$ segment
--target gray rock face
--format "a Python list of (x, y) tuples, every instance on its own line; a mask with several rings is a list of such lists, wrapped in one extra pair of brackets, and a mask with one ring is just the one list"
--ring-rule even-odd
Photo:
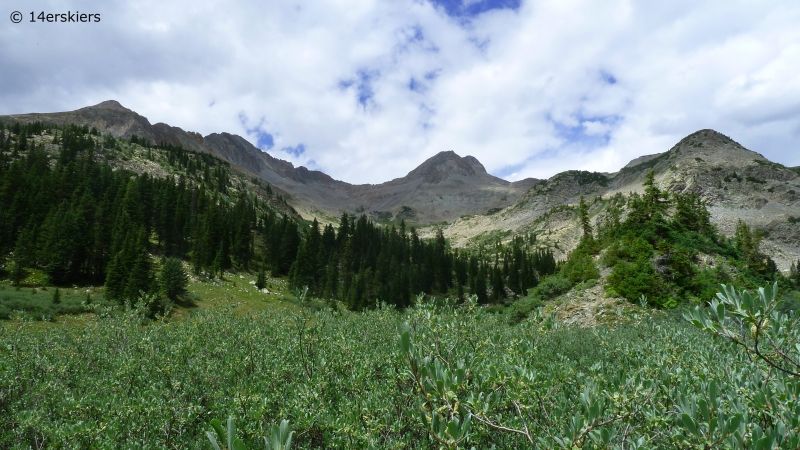
[(593, 199), (606, 199), (617, 193), (628, 195), (632, 192), (642, 192), (646, 173), (653, 169), (659, 188), (672, 192), (695, 193), (705, 201), (712, 215), (712, 220), (723, 234), (733, 236), (738, 220), (742, 220), (754, 229), (761, 230), (766, 237), (764, 247), (783, 271), (800, 257), (800, 224), (789, 218), (800, 218), (800, 170), (771, 162), (758, 153), (749, 150), (727, 137), (713, 130), (701, 130), (684, 138), (669, 150), (663, 153), (636, 158), (616, 173), (605, 174), (576, 171), (563, 172), (539, 183), (525, 193), (513, 204), (492, 216), (457, 221), (444, 230), (446, 236), (452, 238), (455, 246), (466, 245), (470, 240), (495, 232), (547, 231), (553, 242), (560, 242), (565, 255), (576, 244), (580, 235), (573, 209), (581, 195), (595, 205), (592, 214), (595, 220), (602, 220), (605, 213), (603, 203)]
[(152, 143), (169, 143), (194, 151), (212, 154), (251, 174), (256, 175), (289, 195), (290, 203), (306, 218), (317, 217), (334, 221), (342, 212), (365, 212), (380, 220), (387, 220), (391, 217), (402, 218), (419, 225), (455, 220), (461, 216), (479, 214), (510, 205), (539, 180), (528, 179), (512, 183), (488, 174), (482, 164), (472, 156), (461, 157), (451, 151), (438, 153), (405, 176), (378, 185), (354, 185), (336, 180), (321, 172), (307, 169), (273, 157), (257, 148), (241, 137), (227, 133), (214, 133), (204, 137), (199, 134), (161, 123), (153, 125), (144, 117), (112, 100), (71, 112), (20, 114), (0, 117), (0, 121), (25, 123), (39, 121), (62, 125), (69, 124), (87, 125), (118, 138), (129, 139), (134, 134)]

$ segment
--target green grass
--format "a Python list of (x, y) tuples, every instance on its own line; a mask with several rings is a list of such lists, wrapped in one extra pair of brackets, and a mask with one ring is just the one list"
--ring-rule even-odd
[(89, 294), (93, 302), (103, 302), (102, 296), (89, 293), (86, 288), (58, 288), (61, 295), (61, 301), (58, 305), (53, 303), (53, 297), (56, 287), (22, 287), (18, 289), (3, 281), (0, 285), (0, 319), (8, 319), (19, 312), (28, 319), (50, 321), (61, 315), (70, 314), (79, 314), (90, 311), (84, 304)]
[[(191, 281), (187, 287), (187, 293), (179, 298), (172, 306), (170, 318), (182, 319), (199, 310), (221, 308), (235, 305), (235, 313), (240, 315), (272, 308), (285, 309), (297, 309), (301, 306), (288, 286), (286, 279), (268, 277), (267, 293), (259, 292), (254, 285), (256, 276), (245, 272), (233, 274), (227, 272), (222, 279)], [(103, 294), (104, 290), (103, 286), (58, 287), (61, 295), (61, 304), (53, 304), (53, 295), (57, 286), (46, 285), (46, 276), (39, 270), (29, 270), (27, 278), (23, 280), (19, 289), (15, 288), (8, 280), (0, 281), (0, 320), (8, 319), (15, 315), (15, 311), (22, 313), (22, 317), (39, 321), (67, 320), (77, 323), (83, 323), (67, 317), (92, 312), (92, 308), (85, 305), (88, 293), (91, 298), (91, 303), (112, 307), (118, 307), (119, 303), (106, 300)], [(323, 303), (316, 300), (310, 303), (316, 306)]]
[(237, 305), (235, 312), (242, 315), (271, 308), (295, 308), (294, 294), (289, 288), (286, 279), (268, 277), (267, 284), (268, 294), (259, 292), (254, 285), (257, 276), (247, 273), (234, 274), (226, 273), (223, 279), (219, 279), (207, 281), (191, 281), (187, 289), (188, 293), (186, 297), (189, 302), (179, 304), (175, 314), (182, 318), (186, 311), (201, 309), (209, 309)]

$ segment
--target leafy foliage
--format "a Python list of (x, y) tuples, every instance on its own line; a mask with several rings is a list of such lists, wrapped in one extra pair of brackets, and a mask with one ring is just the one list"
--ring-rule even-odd
[[(738, 402), (732, 402), (733, 414), (723, 412), (717, 385), (709, 385), (710, 402), (681, 398), (681, 420), (690, 431), (699, 438), (715, 443), (730, 443), (742, 448), (749, 442), (755, 443), (755, 448), (794, 448), (800, 446), (800, 432), (797, 427), (800, 408), (795, 401), (786, 401), (787, 397), (796, 399), (800, 389), (800, 335), (797, 312), (786, 314), (779, 310), (778, 284), (774, 283), (758, 289), (757, 296), (725, 284), (707, 309), (696, 308), (683, 316), (700, 329), (734, 343), (748, 354), (754, 369), (771, 375), (759, 386), (748, 394), (757, 402), (755, 411)], [(768, 414), (768, 421), (755, 424), (751, 423), (758, 414)]]
[[(158, 321), (142, 327), (147, 310), (132, 308), (123, 314), (101, 317), (80, 327), (38, 327), (19, 319), (0, 326), (0, 404), (5, 419), (0, 426), (0, 447), (61, 446), (112, 448), (208, 448), (208, 422), (215, 417), (235, 417), (236, 438), (249, 448), (264, 448), (263, 438), (274, 435), (275, 418), (289, 419), (295, 432), (291, 448), (428, 448), (436, 446), (527, 448), (701, 448), (708, 442), (724, 448), (752, 448), (766, 436), (773, 447), (797, 448), (797, 399), (800, 389), (797, 379), (753, 365), (745, 354), (686, 323), (663, 316), (639, 316), (614, 328), (579, 329), (560, 326), (542, 314), (510, 327), (502, 315), (487, 314), (470, 299), (462, 305), (421, 300), (401, 313), (389, 308), (358, 312), (270, 310), (243, 317), (226, 310), (200, 312), (178, 322)], [(216, 437), (221, 446), (231, 434)]]
[[(751, 287), (768, 280), (775, 280), (780, 277), (774, 262), (758, 250), (762, 237), (758, 232), (754, 233), (742, 221), (738, 224), (735, 238), (731, 240), (722, 237), (711, 223), (706, 206), (696, 194), (668, 193), (657, 186), (653, 172), (648, 172), (643, 195), (634, 194), (626, 201), (620, 196), (611, 199), (599, 230), (598, 242), (604, 250), (601, 261), (613, 271), (607, 279), (606, 288), (612, 295), (618, 295), (634, 301), (644, 295), (653, 306), (673, 307), (682, 301), (713, 296), (717, 283), (729, 281), (732, 272), (738, 274), (738, 282)], [(721, 266), (698, 268), (701, 252), (712, 260), (723, 261), (737, 270), (724, 270)], [(622, 221), (623, 210), (627, 210), (627, 217)]]

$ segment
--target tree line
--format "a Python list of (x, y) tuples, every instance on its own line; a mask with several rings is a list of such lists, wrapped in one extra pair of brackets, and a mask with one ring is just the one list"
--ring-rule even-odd
[[(11, 267), (43, 269), (52, 284), (105, 283), (107, 298), (122, 299), (153, 290), (153, 255), (188, 260), (196, 271), (218, 272), (235, 268), (247, 270), (254, 259), (256, 217), (269, 209), (256, 197), (240, 191), (237, 195), (228, 195), (229, 169), (225, 163), (207, 155), (191, 159), (203, 166), (202, 171), (226, 175), (208, 177), (208, 182), (197, 183), (184, 175), (159, 178), (126, 170), (112, 170), (112, 166), (96, 155), (108, 151), (108, 138), (102, 140), (85, 127), (70, 126), (48, 130), (59, 147), (57, 156), (47, 152), (44, 142), (32, 143), (30, 137), (46, 130), (39, 123), (0, 129), (0, 256), (11, 258)], [(156, 149), (165, 152), (172, 159), (186, 151), (174, 147), (161, 146)], [(277, 221), (272, 214), (259, 222)]]
[[(543, 276), (557, 270), (552, 252), (535, 247), (535, 238), (513, 240), (509, 245), (497, 245), (492, 255), (483, 250), (471, 252), (450, 249), (441, 232), (433, 240), (421, 240), (413, 228), (377, 226), (365, 217), (343, 214), (336, 230), (331, 224), (321, 227), (315, 218), (310, 224), (280, 212), (242, 186), (234, 188), (229, 164), (214, 157), (166, 144), (153, 146), (135, 135), (126, 143), (83, 126), (56, 126), (39, 123), (0, 125), (0, 260), (7, 260), (6, 273), (15, 283), (24, 278), (25, 269), (42, 269), (52, 285), (104, 284), (106, 297), (121, 301), (158, 290), (155, 274), (159, 259), (176, 258), (187, 262), (195, 273), (219, 276), (228, 270), (268, 271), (274, 276), (288, 276), (292, 287), (308, 286), (313, 296), (340, 300), (353, 309), (372, 308), (378, 300), (400, 307), (409, 306), (412, 296), (421, 292), (463, 297), (466, 292), (477, 295), (480, 303), (502, 300), (510, 292), (521, 296)], [(160, 177), (111, 167), (110, 161), (139, 156), (171, 169), (172, 176)], [(265, 195), (273, 196), (269, 185)]]
[(432, 240), (421, 240), (414, 228), (407, 230), (403, 221), (398, 227), (380, 227), (362, 215), (358, 217), (343, 212), (337, 232), (330, 223), (321, 229), (315, 219), (298, 249), (296, 260), (289, 270), (289, 281), (294, 287), (309, 286), (310, 293), (326, 299), (338, 299), (354, 310), (374, 307), (377, 300), (400, 307), (409, 307), (411, 296), (420, 293), (447, 295), (461, 299), (467, 292), (476, 295), (480, 304), (503, 300), (510, 295), (525, 295), (528, 288), (534, 287), (542, 276), (556, 272), (557, 265), (551, 250), (535, 247), (519, 236), (507, 245), (497, 243), (493, 257), (483, 249), (471, 252), (450, 248), (440, 229)]

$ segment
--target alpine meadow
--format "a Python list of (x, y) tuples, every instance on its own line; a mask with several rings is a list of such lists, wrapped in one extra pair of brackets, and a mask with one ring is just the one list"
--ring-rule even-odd
[[(709, 207), (709, 198), (721, 205), (754, 193), (773, 194), (774, 203), (797, 202), (791, 187), (800, 181), (799, 171), (744, 153), (747, 165), (710, 165), (687, 150), (713, 155), (722, 146), (750, 152), (710, 129), (695, 133), (666, 153), (610, 174), (573, 171), (528, 183), (527, 190), (493, 181), (476, 159), (446, 153), (431, 159), (407, 176), (434, 191), (448, 178), (476, 179), (509, 189), (502, 206), (495, 197), (473, 200), (455, 221), (441, 221), (412, 196), (388, 211), (367, 205), (328, 205), (311, 217), (290, 176), (275, 181), (212, 148), (186, 149), (173, 134), (160, 140), (105, 130), (74, 114), (69, 124), (55, 115), (26, 121), (7, 116), (0, 127), (0, 444), (5, 448), (193, 448), (234, 449), (345, 448), (704, 448), (763, 449), (800, 447), (800, 339), (798, 320), (800, 260), (791, 259), (787, 272), (762, 247), (796, 231), (794, 216), (769, 230), (740, 218), (724, 233), (726, 215)], [(693, 190), (669, 180), (682, 170), (702, 174)], [(513, 226), (481, 228), (487, 221), (502, 224), (532, 212)], [(323, 212), (337, 207), (338, 218)]]

